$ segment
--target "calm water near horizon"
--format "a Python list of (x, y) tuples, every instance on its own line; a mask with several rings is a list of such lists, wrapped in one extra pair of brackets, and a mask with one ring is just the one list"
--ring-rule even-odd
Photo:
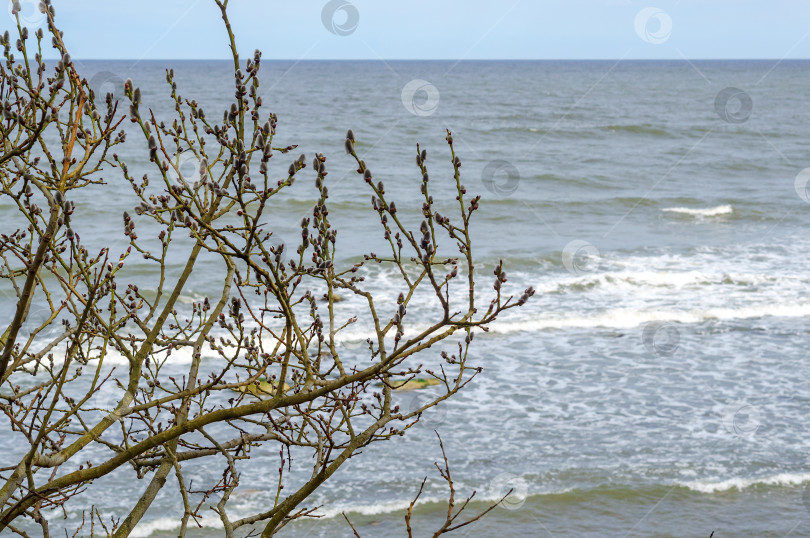
[[(403, 513), (425, 475), (430, 477), (417, 514), (423, 535), (442, 524), (447, 494), (432, 464), (442, 457), (433, 429), (442, 433), (459, 497), (476, 491), (476, 499), (492, 501), (514, 488), (515, 498), (457, 536), (710, 536), (810, 536), (810, 197), (798, 174), (810, 165), (809, 61), (694, 61), (303, 62), (262, 60), (264, 109), (278, 114), (277, 143), (300, 145), (293, 155), (274, 157), (279, 175), (299, 152), (327, 155), (330, 213), (343, 241), (340, 262), (348, 266), (382, 243), (364, 184), (342, 149), (345, 131), (353, 128), (359, 152), (401, 208), (418, 214), (420, 173), (413, 162), (416, 142), (426, 149), (438, 206), (450, 208), (454, 193), (445, 129), (453, 131), (467, 191), (484, 195), (473, 229), (484, 287), (501, 257), (516, 292), (532, 284), (538, 291), (535, 299), (476, 338), (474, 363), (485, 369), (461, 394), (438, 407), (403, 438), (371, 447), (347, 463), (306, 506), (323, 505), (321, 520), (291, 524), (284, 532), (291, 537), (352, 536), (340, 513), (345, 511), (362, 536), (404, 536)], [(201, 101), (209, 117), (218, 119), (231, 102), (233, 77), (230, 62), (76, 62), (84, 76), (106, 91), (132, 77), (158, 118), (174, 117), (164, 77), (167, 66), (175, 68), (180, 94)], [(108, 170), (102, 204), (95, 190), (75, 200), (82, 221), (73, 228), (91, 245), (125, 247), (120, 214), (136, 205), (119, 170)], [(243, 475), (232, 518), (271, 506), (278, 465), (277, 446), (253, 452), (252, 473)], [(281, 237), (297, 238), (300, 218), (310, 213), (316, 193), (310, 169), (271, 213)], [(95, 508), (120, 517), (146, 485), (122, 472), (93, 485)], [(163, 491), (133, 537), (176, 536), (180, 508), (171, 491)], [(148, 168), (146, 145), (132, 137), (120, 154), (137, 178)], [(389, 294), (396, 275), (369, 268), (367, 283), (381, 294)], [(221, 536), (215, 513), (203, 509), (205, 528), (190, 531), (189, 536)], [(78, 513), (53, 514), (51, 529), (74, 528)], [(360, 326), (344, 338), (346, 349), (360, 348), (367, 335)], [(0, 198), (0, 232), (9, 233), (12, 206)], [(187, 293), (191, 301), (217, 289), (200, 278)], [(294, 461), (293, 477), (307, 474), (309, 461)], [(19, 448), (0, 438), (0, 452), (14, 454)], [(211, 478), (222, 471), (214, 466), (194, 471)], [(345, 312), (362, 306), (350, 297), (340, 305)], [(402, 394), (402, 405), (413, 405), (419, 393)], [(9, 303), (0, 292), (0, 310), (5, 316)], [(413, 99), (402, 97), (405, 87), (415, 87)], [(469, 512), (487, 507), (478, 501)]]

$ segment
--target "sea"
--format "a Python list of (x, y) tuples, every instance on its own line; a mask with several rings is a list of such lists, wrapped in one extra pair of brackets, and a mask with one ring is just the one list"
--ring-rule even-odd
[[(348, 461), (306, 504), (320, 517), (292, 522), (280, 535), (294, 537), (355, 536), (343, 513), (363, 537), (405, 536), (404, 512), (428, 477), (413, 513), (416, 536), (432, 535), (446, 520), (448, 490), (433, 464), (443, 458), (436, 433), (441, 434), (456, 492), (456, 509), (474, 493), (458, 523), (479, 514), (512, 490), (506, 500), (483, 517), (451, 534), (472, 537), (578, 536), (737, 537), (810, 536), (810, 156), (809, 61), (262, 61), (261, 93), (265, 110), (278, 114), (276, 145), (298, 144), (296, 151), (271, 160), (280, 178), (298, 153), (327, 156), (330, 217), (339, 232), (336, 265), (347, 267), (385, 245), (368, 189), (343, 147), (347, 128), (355, 132), (357, 150), (403, 215), (418, 225), (422, 199), (415, 145), (425, 150), (437, 207), (450, 209), (457, 203), (446, 130), (451, 130), (466, 192), (483, 196), (471, 228), (482, 297), (488, 297), (494, 267), (502, 259), (513, 294), (532, 285), (538, 292), (524, 307), (508, 312), (475, 338), (470, 361), (483, 371), (457, 395), (430, 411), (403, 437), (370, 446)], [(165, 71), (174, 68), (179, 93), (202, 104), (210, 118), (219, 118), (233, 100), (233, 63), (213, 61), (75, 61), (97, 92), (120, 92), (129, 77), (142, 89), (145, 107), (170, 123), (174, 112)], [(118, 168), (100, 172), (106, 184), (76, 195), (76, 232), (90, 245), (125, 249), (121, 215), (138, 205)], [(147, 484), (127, 471), (93, 485), (86, 503), (50, 513), (51, 533), (70, 535), (90, 503), (106, 517), (122, 517)], [(231, 506), (233, 519), (272, 507), (278, 475), (278, 446), (270, 444), (252, 453)], [(300, 219), (310, 214), (316, 199), (313, 171), (309, 168), (269, 212), (277, 237), (297, 240)], [(180, 512), (172, 478), (132, 535), (143, 538), (177, 536)], [(148, 170), (147, 144), (132, 131), (127, 144), (115, 149), (137, 179)], [(369, 291), (384, 295), (402, 286), (394, 272), (370, 266), (363, 271)], [(216, 513), (205, 505), (187, 536), (223, 536)], [(362, 351), (370, 326), (359, 323), (341, 337), (347, 353)], [(12, 464), (19, 449), (12, 436), (1, 435), (0, 468)], [(216, 281), (200, 279), (185, 294), (188, 302), (217, 292)], [(0, 233), (13, 232), (15, 206), (0, 197)], [(203, 482), (222, 473), (220, 461), (186, 471)], [(411, 332), (431, 320), (428, 305), (413, 309)], [(290, 481), (308, 475), (310, 460), (293, 460)], [(409, 406), (436, 388), (397, 395)], [(341, 308), (362, 311), (362, 302), (346, 296)], [(187, 261), (176, 253), (167, 260), (171, 271)], [(10, 289), (0, 292), (7, 316)]]

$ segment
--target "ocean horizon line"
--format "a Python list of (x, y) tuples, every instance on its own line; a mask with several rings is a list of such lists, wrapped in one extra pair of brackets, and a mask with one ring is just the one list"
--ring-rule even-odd
[[(262, 58), (262, 62), (294, 62), (298, 63), (317, 62), (345, 62), (360, 63), (395, 62), (470, 63), (491, 63), (514, 62), (539, 63), (544, 62), (594, 62), (651, 63), (728, 62), (768, 62), (788, 63), (795, 62), (809, 62), (810, 58), (793, 58), (789, 59), (771, 58), (672, 58), (655, 59), (635, 58), (567, 58), (545, 59), (511, 59), (507, 58), (495, 59), (408, 59), (401, 58), (393, 59), (374, 59), (370, 58), (344, 59), (315, 58), (307, 59), (282, 58)], [(154, 58), (146, 59), (124, 58), (73, 58), (77, 61), (84, 62), (91, 61), (140, 62), (215, 62), (232, 63), (233, 59), (215, 58)], [(58, 59), (55, 57), (51, 58), (45, 57), (46, 60)]]

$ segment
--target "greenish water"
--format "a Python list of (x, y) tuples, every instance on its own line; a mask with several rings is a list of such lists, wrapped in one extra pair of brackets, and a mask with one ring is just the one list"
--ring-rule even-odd
[[(473, 230), (484, 275), (502, 257), (516, 290), (532, 285), (539, 291), (533, 302), (478, 337), (473, 361), (485, 370), (459, 397), (439, 407), (405, 438), (369, 448), (338, 473), (306, 506), (323, 505), (321, 521), (292, 523), (287, 536), (351, 536), (340, 514), (345, 510), (363, 536), (403, 535), (403, 511), (440, 455), (433, 428), (442, 432), (460, 496), (477, 491), (471, 514), (514, 487), (516, 500), (466, 529), (466, 536), (710, 536), (810, 536), (809, 488), (810, 306), (810, 206), (796, 191), (796, 175), (810, 163), (806, 150), (810, 112), (806, 102), (810, 62), (723, 62), (551, 62), (397, 62), (300, 62), (264, 62), (266, 103), (279, 117), (278, 138), (310, 155), (320, 150), (330, 158), (330, 211), (343, 243), (339, 262), (347, 266), (381, 244), (363, 188), (342, 148), (345, 129), (353, 127), (363, 156), (401, 208), (419, 208), (419, 175), (412, 163), (416, 142), (427, 148), (436, 198), (453, 201), (444, 129), (453, 130), (468, 190), (485, 195)], [(133, 207), (125, 182), (111, 170), (104, 190), (78, 197), (75, 227), (89, 245), (125, 248), (120, 215)], [(175, 62), (180, 89), (211, 109), (228, 107), (232, 77), (227, 62)], [(163, 62), (85, 62), (86, 77), (101, 73), (110, 84), (132, 77), (160, 118), (172, 111), (163, 83)], [(236, 518), (268, 506), (274, 495), (267, 478), (277, 466), (277, 446), (256, 451), (233, 509)], [(92, 486), (93, 501), (104, 514), (120, 516), (146, 485), (124, 470)], [(279, 237), (295, 239), (299, 220), (314, 204), (314, 186), (303, 181), (271, 211)], [(179, 510), (173, 490), (165, 491), (136, 531), (137, 536), (174, 536)], [(432, 82), (441, 94), (437, 110), (428, 116), (412, 115), (402, 103), (402, 87), (415, 77)], [(728, 124), (715, 111), (715, 96), (729, 85), (748, 91), (755, 106), (746, 122)], [(420, 529), (436, 528), (442, 521), (446, 491), (433, 479), (417, 512)], [(395, 275), (370, 269), (367, 281), (380, 294), (396, 289)], [(133, 143), (122, 155), (137, 178), (146, 167), (145, 153)], [(202, 297), (216, 288), (204, 275), (193, 282), (184, 300)], [(309, 472), (306, 457), (294, 458), (288, 491)], [(80, 516), (76, 510), (53, 515), (52, 528), (72, 528)], [(342, 342), (348, 350), (361, 345), (368, 333), (361, 322)], [(201, 482), (218, 479), (221, 468), (186, 466)], [(19, 454), (12, 438), (2, 438), (0, 468)], [(208, 509), (196, 536), (222, 535)], [(0, 199), (0, 233), (14, 227), (11, 206)], [(130, 277), (148, 289), (152, 273), (133, 262)], [(173, 271), (185, 260), (179, 251), (169, 261)], [(352, 299), (340, 304), (347, 312), (361, 307)]]

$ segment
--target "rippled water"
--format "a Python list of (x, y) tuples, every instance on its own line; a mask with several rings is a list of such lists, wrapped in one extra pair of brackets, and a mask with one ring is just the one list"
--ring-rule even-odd
[[(278, 140), (329, 157), (331, 213), (343, 243), (341, 262), (349, 264), (381, 242), (364, 188), (342, 148), (345, 129), (353, 128), (361, 155), (403, 208), (418, 208), (420, 174), (412, 162), (416, 143), (427, 149), (436, 198), (454, 201), (445, 129), (453, 131), (468, 190), (485, 195), (473, 230), (484, 275), (502, 257), (514, 288), (537, 287), (536, 299), (476, 339), (475, 362), (485, 370), (461, 395), (439, 407), (405, 438), (366, 449), (316, 495), (325, 519), (291, 526), (289, 536), (351, 535), (340, 514), (345, 510), (365, 537), (403, 533), (402, 513), (425, 475), (431, 475), (418, 515), (425, 530), (443, 519), (445, 492), (430, 469), (441, 456), (432, 429), (443, 435), (460, 496), (476, 490), (476, 499), (492, 500), (515, 488), (513, 501), (459, 534), (470, 536), (620, 535), (659, 536), (759, 536), (810, 535), (808, 442), (810, 275), (810, 203), (799, 172), (810, 165), (806, 144), (810, 114), (804, 98), (810, 78), (809, 62), (326, 62), (269, 62), (264, 62), (264, 100), (279, 117)], [(85, 62), (85, 76), (114, 87), (129, 76), (143, 89), (144, 102), (162, 116), (172, 111), (163, 79), (166, 63)], [(86, 242), (98, 245), (111, 241), (109, 229), (119, 230), (122, 211), (131, 209), (124, 180), (110, 170), (103, 205), (95, 195), (76, 200), (77, 212), (90, 216), (76, 228)], [(232, 79), (227, 62), (176, 62), (180, 92), (205, 104), (208, 111), (228, 106)], [(314, 186), (299, 183), (272, 215), (281, 236), (297, 236), (297, 223), (315, 203)], [(173, 536), (173, 501), (169, 493), (148, 514), (137, 536)], [(235, 512), (266, 507), (273, 493), (260, 473), (245, 478)], [(114, 477), (93, 485), (102, 504), (123, 506), (137, 496)], [(736, 99), (718, 108), (715, 97), (729, 86), (750, 95), (751, 111)], [(124, 157), (135, 174), (146, 165), (144, 150), (131, 143)], [(383, 294), (389, 293), (395, 275), (377, 271), (367, 280)], [(432, 84), (407, 99), (401, 93), (414, 78)], [(278, 466), (274, 449), (253, 456), (271, 470)], [(343, 345), (358, 345), (367, 335), (360, 329), (346, 335)], [(187, 293), (195, 298), (211, 291), (201, 279)], [(10, 206), (0, 200), (3, 233), (8, 231)], [(198, 535), (220, 535), (212, 517)], [(413, 405), (418, 394), (403, 395), (403, 405)], [(356, 308), (351, 298), (339, 308)]]

